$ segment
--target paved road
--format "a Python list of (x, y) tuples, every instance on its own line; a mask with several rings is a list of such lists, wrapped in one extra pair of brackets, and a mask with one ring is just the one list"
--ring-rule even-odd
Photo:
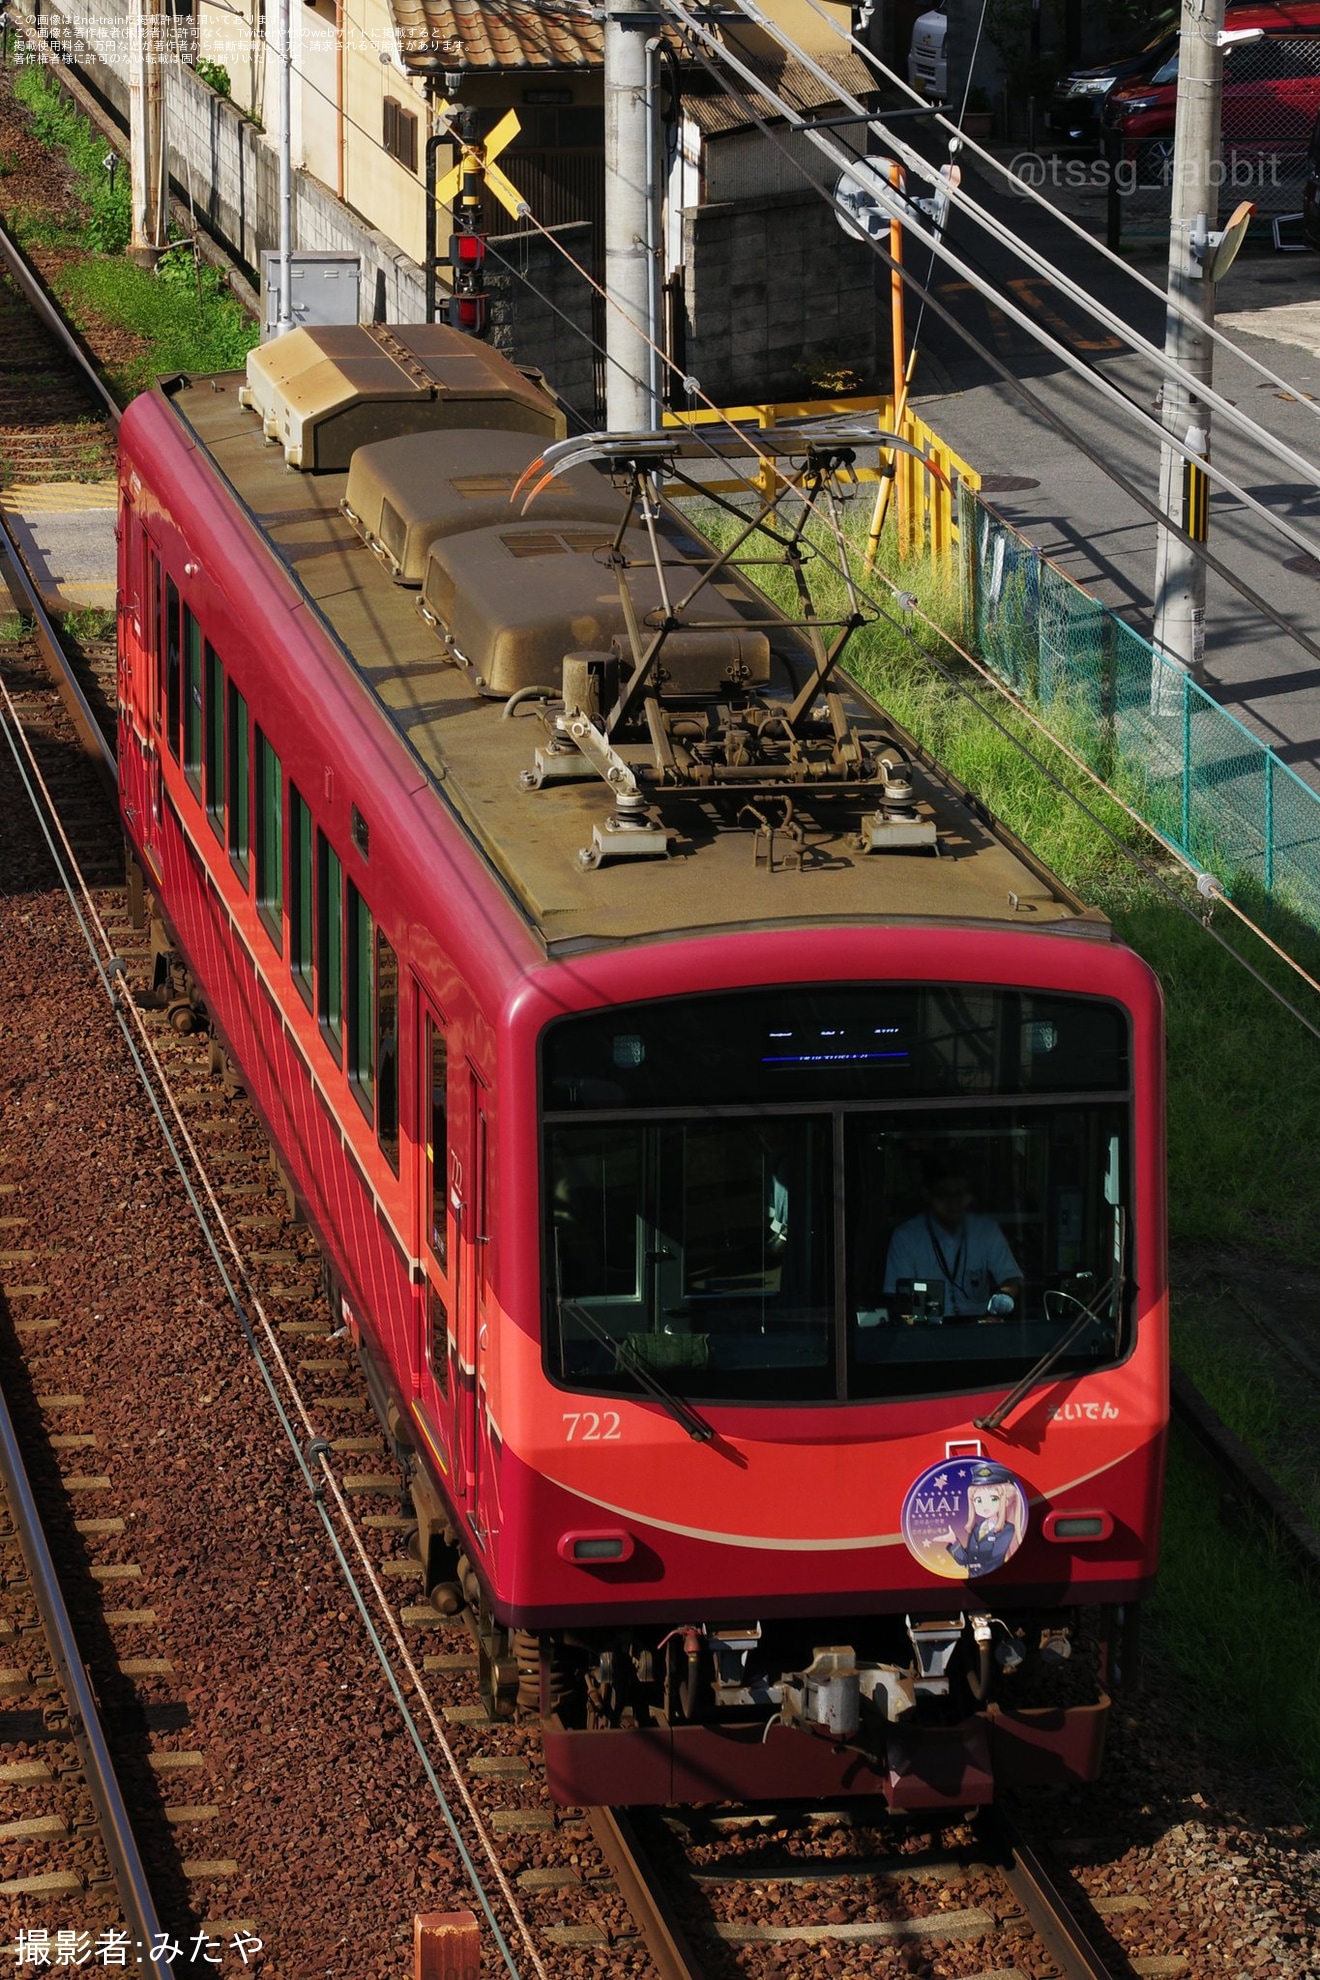
[[(995, 506), (1069, 572), (1149, 633), (1154, 569), (1154, 526), (1131, 500), (1023, 403), (951, 329), (927, 316), (920, 337), (925, 360), (916, 377), (915, 408), (960, 454), (985, 474), (1027, 479), (1034, 485), (994, 495)], [(1302, 395), (1313, 393), (1320, 412), (1320, 254), (1275, 252), (1269, 240), (1250, 244), (1219, 289), (1220, 320), (1239, 343), (1296, 386), (1296, 395), (1278, 394), (1232, 353), (1216, 357), (1216, 387), (1309, 459), (1320, 461), (1320, 421)], [(1320, 663), (1212, 575), (1208, 585), (1207, 664), (1211, 692), (1309, 782), (1320, 790)], [(935, 290), (967, 327), (1097, 450), (1154, 498), (1158, 487), (1158, 451), (1145, 437), (1123, 424), (1094, 391), (949, 270), (936, 270)], [(960, 219), (952, 241), (1074, 349), (1153, 412), (1160, 381), (1152, 366), (1114, 349), (1116, 341)], [(1312, 576), (1285, 567), (1298, 552), (1228, 494), (1214, 493), (1211, 504), (1211, 548), (1312, 638), (1320, 642), (1320, 560)], [(971, 177), (971, 189), (1150, 338), (1163, 339), (1161, 303), (1032, 206)], [(1314, 537), (1320, 559), (1320, 489), (1300, 484), (1259, 449), (1224, 429), (1214, 435), (1214, 454), (1245, 488)], [(1128, 257), (1156, 281), (1162, 281), (1167, 252), (1152, 242)], [(1071, 201), (1071, 210), (1103, 226), (1103, 198)], [(914, 250), (909, 261), (920, 268), (925, 250)]]

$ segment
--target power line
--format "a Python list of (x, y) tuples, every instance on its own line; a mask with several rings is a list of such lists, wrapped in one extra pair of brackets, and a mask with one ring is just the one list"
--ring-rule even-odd
[[(1029, 314), (986, 281), (977, 270), (953, 252), (937, 233), (929, 232), (899, 195), (890, 197), (894, 217), (919, 240), (935, 247), (941, 259), (1037, 342), (1162, 445), (1171, 446), (1180, 457), (1189, 460), (1298, 549), (1320, 561), (1320, 547), (1233, 480), (1220, 466), (1207, 462), (1120, 389), (1032, 319)], [(662, 5), (775, 108), (776, 113), (805, 136), (846, 175), (858, 162), (858, 153), (845, 151), (819, 128), (806, 123), (753, 67), (743, 61), (679, 0), (662, 0)], [(1320, 469), (1274, 439), (1216, 395), (1196, 383), (1197, 393), (1212, 405), (1223, 405), (1227, 419), (1264, 443), (1275, 458), (1292, 465), (1320, 486)], [(1055, 270), (958, 190), (950, 188), (950, 200), (964, 207), (993, 234), (1003, 234), (1023, 260), (1039, 262), (1040, 270), (1055, 288), (1067, 288)], [(929, 172), (928, 162), (891, 133), (808, 57), (802, 60), (837, 92), (902, 158), (905, 154), (916, 161), (915, 169)], [(1171, 376), (1195, 384), (1160, 352), (1159, 363)], [(800, 56), (801, 52), (769, 22), (766, 29), (787, 49)], [(886, 189), (876, 180), (875, 197), (884, 205)], [(1085, 305), (1094, 312), (1100, 307), (1088, 298)], [(1132, 344), (1134, 334), (1122, 327), (1126, 340)]]
[[(962, 112), (956, 124), (933, 106), (898, 73), (890, 69), (865, 43), (827, 12), (818, 0), (805, 0), (810, 9), (875, 70), (877, 74), (917, 104), (932, 112), (934, 122), (950, 134), (951, 145), (968, 151), (1011, 184), (1017, 197), (1026, 198), (1184, 321), (1192, 321), (1184, 309), (1136, 265), (1126, 261), (1061, 208), (1053, 205), (1030, 181), (1018, 178), (1004, 162), (962, 131)], [(1238, 344), (1215, 324), (1204, 325), (1196, 318), (1196, 325), (1263, 379), (1296, 396), (1310, 414), (1320, 420), (1320, 401), (1312, 401), (1297, 393), (1295, 386)]]

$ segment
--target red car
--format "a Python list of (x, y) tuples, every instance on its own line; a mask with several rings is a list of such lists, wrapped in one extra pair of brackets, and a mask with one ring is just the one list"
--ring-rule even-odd
[[(1310, 136), (1320, 109), (1320, 4), (1285, 6), (1242, 6), (1232, 9), (1231, 39), (1223, 50), (1222, 186), (1239, 198), (1268, 197), (1271, 188), (1301, 182)], [(1149, 79), (1113, 90), (1104, 107), (1104, 126), (1120, 138), (1124, 161), (1134, 167), (1137, 183), (1151, 185), (1171, 182), (1178, 73), (1177, 49)]]

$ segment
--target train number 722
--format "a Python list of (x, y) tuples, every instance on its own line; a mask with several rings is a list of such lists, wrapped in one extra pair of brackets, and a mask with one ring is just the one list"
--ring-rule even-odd
[(567, 1441), (599, 1441), (618, 1440), (621, 1436), (621, 1418), (618, 1412), (607, 1410), (603, 1412), (588, 1411), (563, 1413)]

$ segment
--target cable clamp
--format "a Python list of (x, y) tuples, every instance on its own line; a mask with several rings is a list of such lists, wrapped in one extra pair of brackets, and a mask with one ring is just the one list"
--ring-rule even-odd
[(323, 1504), (325, 1496), (325, 1487), (323, 1479), (317, 1475), (314, 1469), (317, 1460), (324, 1456), (329, 1457), (333, 1447), (328, 1439), (319, 1436), (311, 1439), (304, 1448), (304, 1456), (308, 1470), (313, 1475), (312, 1496), (315, 1502)]
[(1225, 891), (1217, 877), (1206, 871), (1201, 871), (1196, 878), (1197, 893), (1207, 905), (1201, 918), (1204, 926), (1209, 929), (1215, 903), (1225, 898)]

